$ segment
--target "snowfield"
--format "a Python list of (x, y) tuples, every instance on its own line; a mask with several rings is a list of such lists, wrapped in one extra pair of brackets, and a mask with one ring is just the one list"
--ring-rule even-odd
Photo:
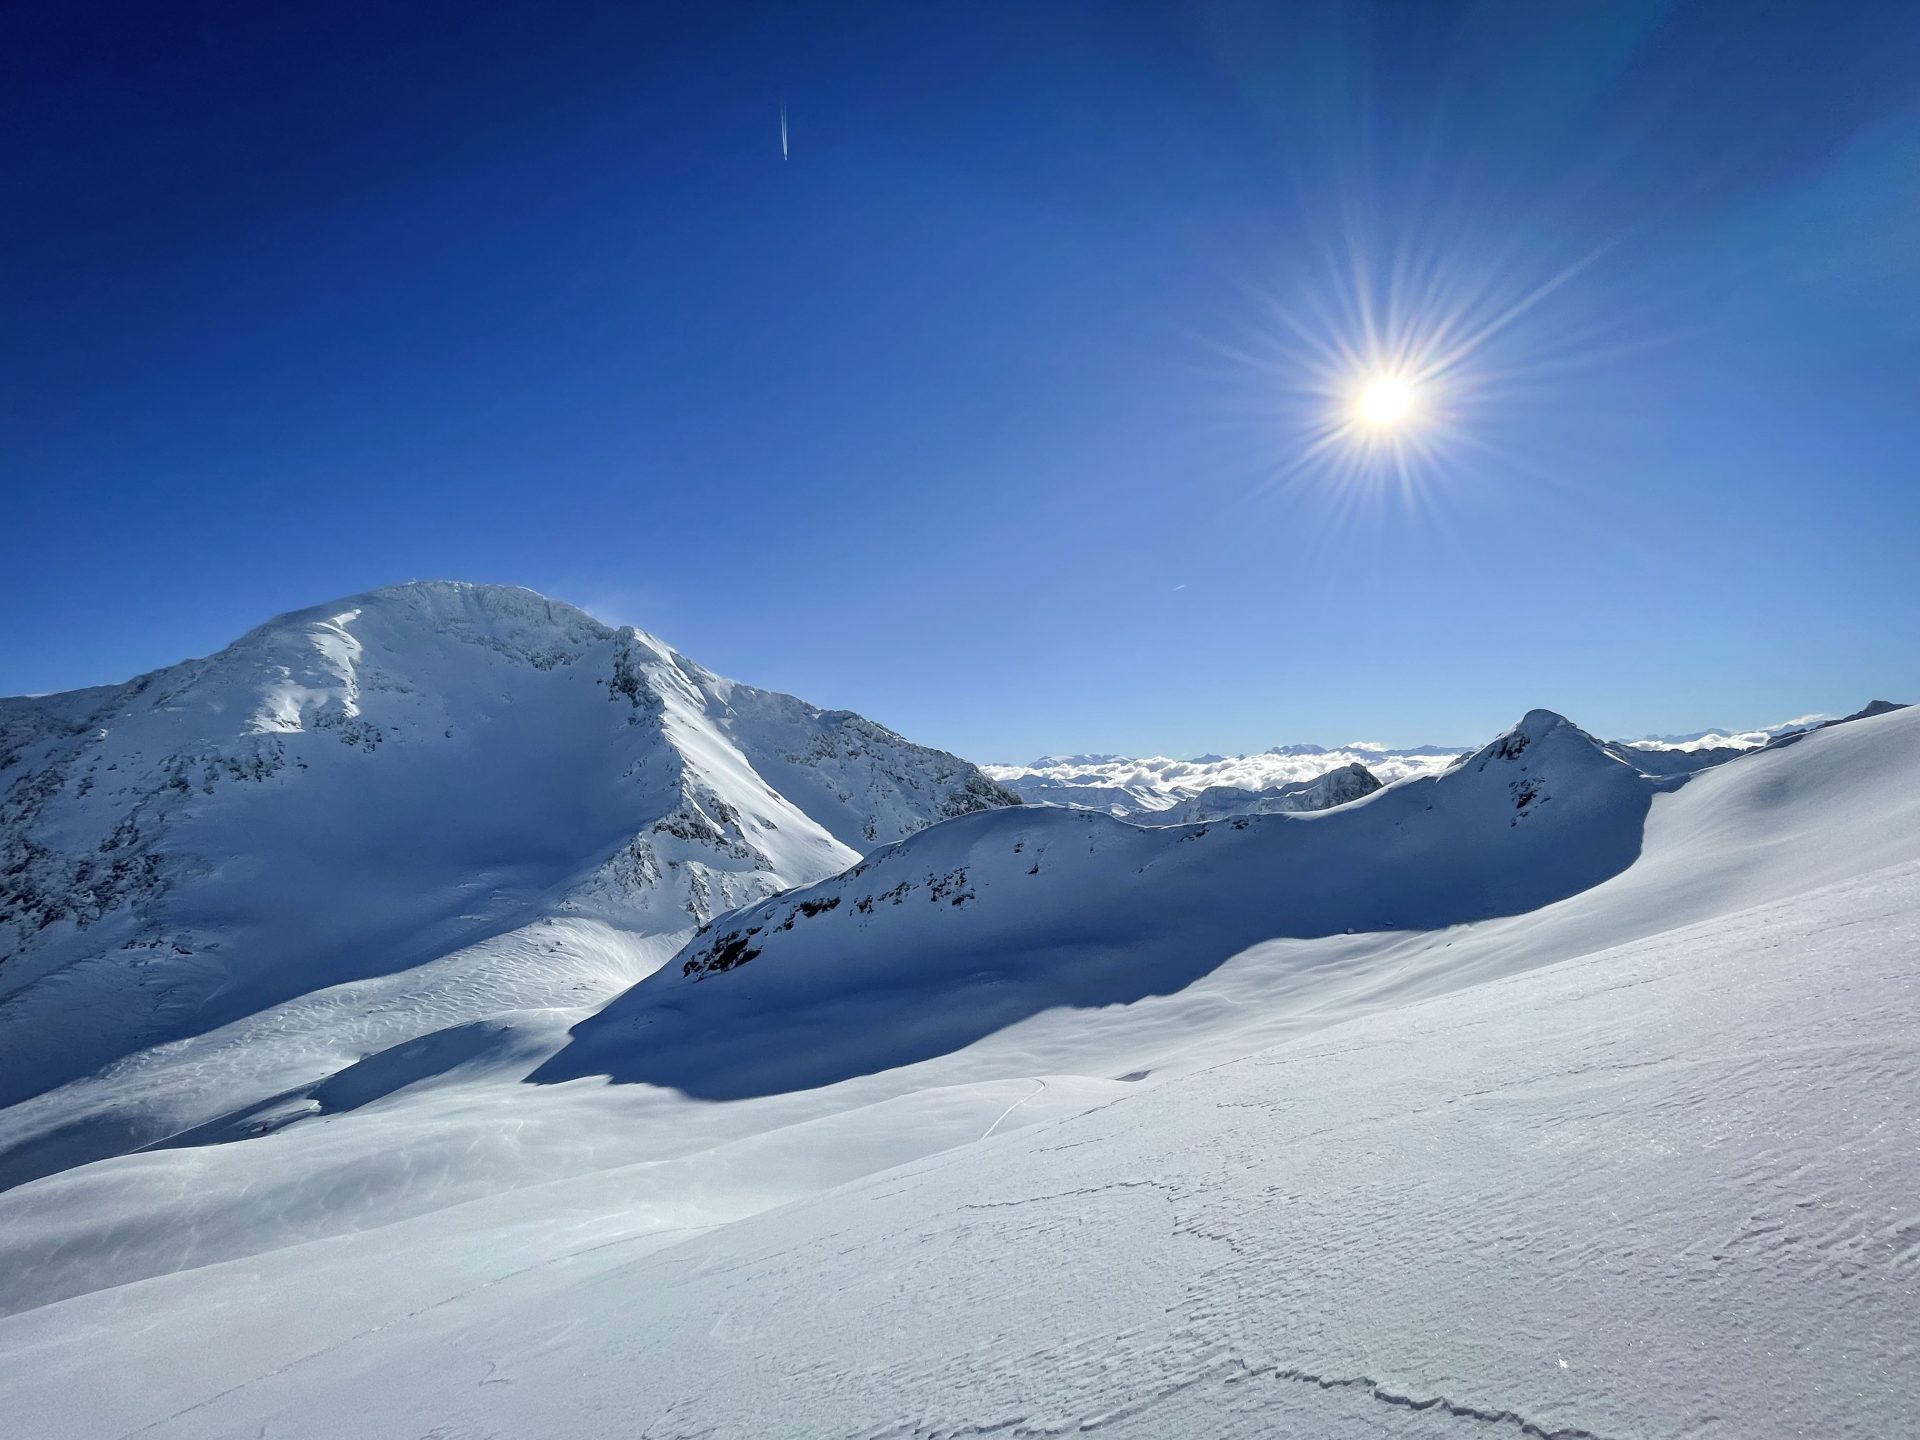
[(33, 1434), (626, 1436), (1078, 1434), (1333, 1437), (1901, 1436), (1915, 1401), (1916, 1121), (1915, 866), (1438, 999), (1398, 1007), (1047, 1123), (995, 1134), (820, 1197), (696, 1235), (623, 1237), (616, 1215), (594, 1224), (557, 1196), (546, 1219), (498, 1232), (461, 1216), (152, 1281), (0, 1321), (11, 1370), (8, 1411)]
[[(35, 808), (23, 828), (40, 897), (112, 812), (85, 808), (136, 748), (143, 767), (116, 804), (165, 821), (157, 908), (58, 920), (0, 961), (0, 1066), (22, 1098), (0, 1116), (0, 1416), (22, 1437), (576, 1437), (1061, 1435), (1351, 1437), (1897, 1437), (1920, 1405), (1920, 711), (1883, 712), (1727, 754), (1604, 744), (1547, 710), (1476, 750), (1332, 807), (1140, 826), (1090, 809), (1007, 805), (980, 772), (857, 719), (719, 681), (649, 638), (561, 615), (569, 662), (527, 593), (432, 587), (276, 621), (264, 664), (207, 660), (156, 719), (118, 690), (0, 709)], [(357, 630), (357, 713), (385, 737), (370, 755), (314, 720), (347, 709), (274, 678), (351, 607), (395, 617)], [(468, 863), (405, 828), (350, 844), (349, 819), (444, 804), (456, 838), (502, 849), (484, 925), (441, 928)], [(120, 1001), (127, 937), (156, 915), (196, 953), (176, 959), (193, 1011)], [(309, 764), (254, 787), (172, 788), (166, 754), (251, 754), (258, 733)], [(207, 859), (219, 837), (282, 886), (255, 895)], [(759, 887), (696, 917), (692, 866)], [(485, 730), (502, 738), (447, 758), (426, 715)], [(251, 950), (241, 918), (279, 915), (284, 942)], [(677, 868), (622, 862), (637, 835)], [(395, 868), (382, 887), (344, 884), (361, 863)], [(319, 841), (274, 851), (308, 810)], [(539, 852), (513, 858), (516, 806)]]

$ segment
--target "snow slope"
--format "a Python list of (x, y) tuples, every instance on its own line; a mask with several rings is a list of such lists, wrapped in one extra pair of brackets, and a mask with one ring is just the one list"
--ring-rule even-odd
[[(410, 1104), (392, 1100), (238, 1144), (114, 1159), (0, 1195), (0, 1277), (18, 1311), (0, 1322), (0, 1409), (29, 1435), (572, 1436), (1068, 1434), (1274, 1436), (1886, 1436), (1906, 1433), (1919, 1402), (1920, 1126), (1910, 1101), (1920, 1069), (1920, 726), (1912, 711), (1861, 720), (1679, 780), (1649, 780), (1557, 718), (1536, 713), (1461, 769), (1316, 815), (1265, 817), (1189, 839), (1066, 811), (961, 818), (880, 853), (853, 876), (723, 921), (574, 1042), (646, 1065), (635, 1027), (686, 1005), (756, 1024), (780, 1000), (847, 998), (843, 1027), (990, 1001), (997, 987), (1053, 987), (1049, 1001), (952, 1050), (819, 1090), (713, 1104), (645, 1085), (492, 1086), (495, 1121), (564, 1106), (578, 1145), (616, 1147), (622, 1095), (650, 1095), (692, 1129), (753, 1115), (754, 1132), (491, 1193), (360, 1230), (113, 1282), (114, 1222), (164, 1224), (174, 1184), (246, 1196), (231, 1225), (273, 1208), (273, 1177), (324, 1142), (335, 1201), (374, 1168), (400, 1169)], [(1231, 943), (1217, 909), (1262, 908), (1268, 934), (1164, 987), (1130, 960), (1123, 910), (1151, 890), (1167, 895), (1171, 930)], [(1314, 866), (1304, 840), (1347, 829), (1396, 846), (1371, 895)], [(64, 1222), (68, 1254), (92, 1251), (98, 1284), (40, 1304), (25, 1294)], [(1012, 917), (1048, 914), (1023, 880), (1058, 894), (1060, 981), (1043, 974), (1042, 941), (1006, 949)], [(802, 1059), (760, 1028), (725, 1047), (743, 1089)], [(775, 920), (759, 955), (715, 971), (728, 927), (756, 915)], [(1016, 822), (1047, 843), (1040, 877), (999, 862)], [(752, 1201), (828, 1182), (862, 1162), (869, 1177), (754, 1215)], [(1435, 862), (1486, 890), (1487, 917), (1424, 876)], [(967, 862), (961, 887), (933, 897), (927, 871), (914, 855)], [(1499, 855), (1448, 857), (1431, 815)], [(916, 887), (851, 921), (897, 869)], [(844, 902), (777, 929), (789, 906), (833, 894)], [(1372, 906), (1404, 929), (1345, 933)], [(842, 1045), (828, 1068), (873, 1055)]]
[(605, 626), (573, 607), (515, 588), (431, 583), (400, 586), (278, 618), (213, 656), (98, 690), (0, 703), (0, 1105), (0, 1151), (0, 1185), (217, 1123), (267, 1128), (366, 1091), (369, 1073), (318, 1092), (319, 1083), (370, 1056), (450, 1031), (414, 1069), (463, 1063), (514, 1042), (484, 1028), (502, 1015), (593, 1005), (648, 972), (713, 913), (843, 869), (865, 850), (946, 816), (1014, 800), (971, 766), (861, 719), (716, 677), (642, 632)]

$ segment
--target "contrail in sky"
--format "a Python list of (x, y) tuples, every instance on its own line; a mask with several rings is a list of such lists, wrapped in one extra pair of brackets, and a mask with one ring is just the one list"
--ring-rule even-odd
[(786, 102), (782, 101), (780, 108), (780, 132), (782, 156), (783, 160), (790, 158), (789, 153), (787, 116)]

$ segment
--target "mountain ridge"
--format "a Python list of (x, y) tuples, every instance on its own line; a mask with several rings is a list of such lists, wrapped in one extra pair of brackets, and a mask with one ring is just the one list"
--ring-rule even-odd
[[(1445, 772), (1410, 777), (1329, 809), (1234, 816), (1211, 824), (1143, 825), (1088, 809), (1029, 807), (963, 818), (886, 847), (842, 874), (739, 910), (704, 928), (679, 956), (576, 1029), (576, 1041), (535, 1077), (559, 1080), (599, 1072), (724, 1098), (828, 1083), (965, 1046), (977, 1030), (1057, 1005), (1104, 1007), (1180, 989), (1251, 944), (1284, 936), (1305, 939), (1358, 931), (1433, 930), (1534, 910), (1599, 883), (1631, 865), (1652, 798), (1684, 781), (1639, 770), (1556, 712), (1538, 709)], [(808, 1017), (844, 1005), (859, 1010), (862, 1023), (835, 1027)], [(728, 1063), (713, 1052), (717, 1036), (746, 1053)]]

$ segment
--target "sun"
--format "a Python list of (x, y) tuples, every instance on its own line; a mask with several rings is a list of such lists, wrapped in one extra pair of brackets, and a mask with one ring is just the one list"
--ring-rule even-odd
[(1507, 449), (1515, 403), (1550, 395), (1558, 402), (1567, 378), (1590, 362), (1584, 347), (1616, 337), (1592, 309), (1594, 290), (1578, 301), (1569, 287), (1611, 250), (1609, 240), (1551, 272), (1513, 256), (1499, 236), (1465, 226), (1402, 236), (1369, 234), (1366, 207), (1357, 199), (1340, 232), (1308, 237), (1276, 290), (1253, 284), (1243, 333), (1216, 338), (1215, 346), (1232, 368), (1233, 407), (1259, 426), (1261, 492), (1315, 490), (1318, 498), (1353, 512), (1392, 499), (1433, 518), (1469, 478), (1533, 468), (1533, 461)]
[(1390, 374), (1380, 374), (1368, 378), (1360, 387), (1354, 401), (1353, 413), (1356, 420), (1367, 426), (1385, 428), (1398, 426), (1410, 419), (1414, 411), (1415, 393), (1413, 385), (1403, 377)]

